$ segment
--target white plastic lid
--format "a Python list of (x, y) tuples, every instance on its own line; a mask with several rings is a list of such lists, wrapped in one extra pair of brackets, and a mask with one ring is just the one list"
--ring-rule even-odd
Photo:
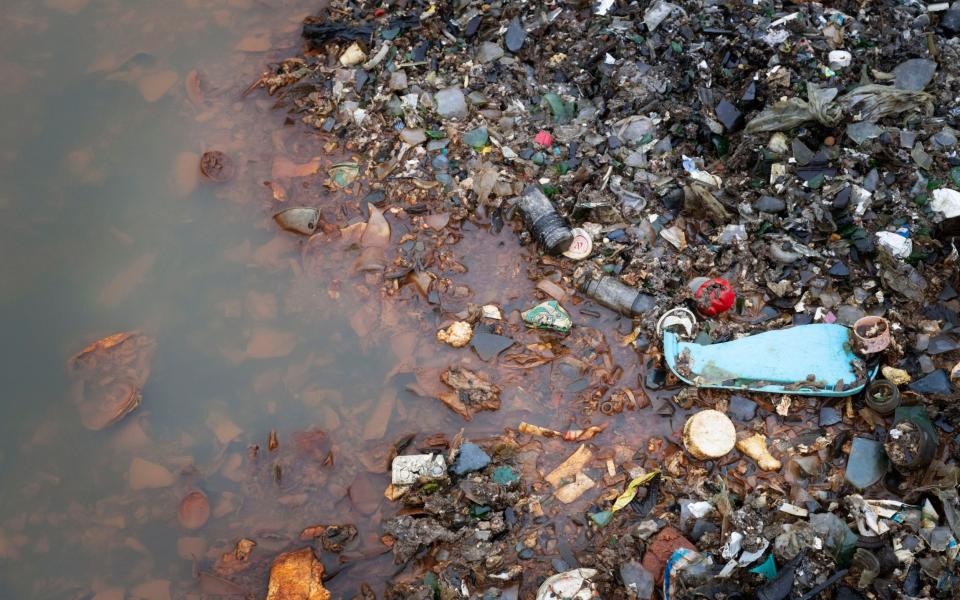
[(573, 239), (569, 248), (562, 255), (575, 260), (581, 260), (589, 256), (592, 251), (592, 239), (589, 233), (585, 230), (581, 228), (572, 228)]

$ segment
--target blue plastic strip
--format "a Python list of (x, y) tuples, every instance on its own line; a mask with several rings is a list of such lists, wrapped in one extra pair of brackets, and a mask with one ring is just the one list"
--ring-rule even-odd
[(876, 373), (876, 366), (863, 380), (858, 382), (855, 364), (864, 365), (862, 359), (853, 353), (849, 343), (849, 328), (834, 324), (810, 324), (762, 333), (723, 343), (703, 345), (680, 341), (674, 333), (664, 332), (663, 337), (665, 358), (670, 369), (683, 381), (693, 386), (770, 393), (832, 397), (844, 397), (860, 392)]

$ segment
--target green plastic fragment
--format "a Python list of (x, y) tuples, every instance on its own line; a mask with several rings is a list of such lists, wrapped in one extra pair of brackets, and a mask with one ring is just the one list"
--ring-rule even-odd
[(537, 152), (531, 156), (531, 161), (537, 165), (541, 165), (545, 164), (546, 160), (546, 155), (542, 152)]
[(768, 555), (766, 560), (762, 563), (750, 570), (751, 573), (758, 574), (764, 577), (765, 579), (770, 580), (774, 579), (777, 574), (777, 570), (775, 560), (772, 553)]
[(953, 167), (949, 173), (954, 185), (960, 187), (960, 167)]
[(557, 93), (550, 93), (544, 94), (543, 99), (549, 107), (553, 116), (555, 122), (559, 123), (563, 123), (567, 122), (573, 118), (574, 104), (571, 102), (565, 102)]
[(399, 27), (394, 27), (381, 32), (381, 38), (385, 40), (392, 40), (398, 36), (401, 31)]
[(426, 586), (433, 588), (435, 592), (439, 590), (438, 579), (436, 574), (428, 571), (423, 577), (423, 581)]
[(837, 232), (842, 238), (848, 238), (852, 239), (852, 236), (858, 231), (858, 226), (852, 224), (841, 228)]
[(557, 331), (563, 333), (568, 333), (572, 326), (572, 320), (568, 313), (562, 308), (556, 300), (549, 300), (538, 305), (522, 313), (521, 316), (527, 326), (542, 329)]
[(487, 143), (489, 139), (489, 134), (486, 127), (479, 127), (464, 134), (463, 139), (464, 143), (476, 150), (482, 149)]
[(359, 175), (359, 164), (347, 162), (335, 165), (328, 171), (331, 181), (337, 187), (342, 188), (349, 187)]
[(447, 137), (445, 131), (441, 130), (426, 130), (426, 134), (428, 138), (436, 140), (439, 139), (443, 139)]
[(814, 189), (818, 189), (824, 185), (825, 179), (824, 175), (821, 173), (816, 175), (810, 179), (806, 183), (807, 187)]
[(514, 473), (512, 468), (507, 466), (496, 467), (493, 473), (492, 478), (494, 482), (503, 485), (509, 485), (515, 482), (520, 478)]
[(723, 137), (719, 136), (712, 136), (711, 143), (717, 156), (720, 157), (727, 155), (729, 151), (729, 143), (727, 139)]
[(590, 519), (600, 527), (606, 526), (612, 519), (613, 515), (612, 511), (607, 510), (596, 513), (589, 514)]

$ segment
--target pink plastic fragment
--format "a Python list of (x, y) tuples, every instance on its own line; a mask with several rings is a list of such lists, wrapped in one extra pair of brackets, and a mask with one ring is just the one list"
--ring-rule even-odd
[(548, 147), (552, 146), (553, 142), (553, 136), (547, 131), (542, 130), (535, 135), (534, 142), (541, 146)]

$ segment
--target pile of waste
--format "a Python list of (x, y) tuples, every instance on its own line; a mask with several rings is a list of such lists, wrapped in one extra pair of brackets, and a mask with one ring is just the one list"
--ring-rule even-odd
[[(384, 538), (399, 566), (386, 598), (814, 598), (826, 591), (834, 598), (952, 597), (958, 582), (960, 526), (958, 423), (960, 388), (960, 280), (955, 236), (960, 235), (960, 78), (959, 3), (737, 3), (676, 1), (373, 3), (335, 0), (303, 25), (304, 54), (275, 64), (254, 84), (344, 160), (330, 167), (324, 184), (354, 197), (352, 205), (292, 205), (275, 193), (278, 226), (304, 236), (303, 271), (308, 274), (332, 243), (359, 249), (355, 275), (422, 314), (441, 314), (435, 342), (479, 356), (491, 372), (478, 374), (460, 365), (418, 374), (412, 391), (438, 400), (465, 419), (501, 408), (500, 393), (517, 385), (508, 369), (531, 369), (572, 354), (596, 376), (582, 405), (557, 407), (571, 416), (569, 431), (505, 422), (506, 435), (476, 444), (459, 440), (444, 452), (400, 454), (393, 462), (389, 497), (397, 514), (382, 524)], [(515, 232), (540, 303), (477, 302), (457, 246), (487, 244), (490, 258), (507, 251), (495, 240), (506, 227)], [(625, 411), (647, 411), (673, 425), (666, 436), (609, 427), (608, 417)], [(633, 383), (606, 358), (614, 344), (629, 349), (641, 372)], [(583, 319), (606, 317), (606, 331)]]

